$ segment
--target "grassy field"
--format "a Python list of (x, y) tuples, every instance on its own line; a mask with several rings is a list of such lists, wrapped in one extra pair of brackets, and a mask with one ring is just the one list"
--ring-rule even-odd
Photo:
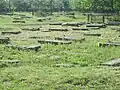
[[(32, 31), (24, 31), (20, 29), (26, 27), (24, 26), (31, 27), (41, 27), (45, 30), (49, 29), (50, 28), (61, 28), (63, 27), (59, 25), (57, 26), (52, 25), (48, 25), (48, 23), (53, 22), (82, 22), (87, 20), (85, 16), (81, 16), (77, 15), (75, 19), (69, 17), (61, 16), (57, 17), (53, 16), (51, 20), (47, 20), (43, 22), (39, 22), (36, 20), (40, 17), (35, 17), (24, 19), (27, 22), (24, 24), (13, 24), (12, 21), (14, 17), (19, 17), (19, 13), (18, 15), (12, 16), (1, 15), (0, 18), (0, 32), (5, 31), (19, 31), (23, 32), (17, 35), (0, 35), (1, 36), (9, 37), (11, 41), (9, 41), (13, 44), (18, 45), (38, 45), (40, 44), (36, 41), (40, 39), (31, 39), (28, 37), (34, 36), (46, 38), (45, 36), (50, 36), (50, 37), (46, 39), (53, 39), (57, 36), (70, 36), (76, 38), (85, 38), (85, 41), (81, 42), (72, 42), (72, 44), (66, 45), (57, 45), (47, 44), (41, 45), (41, 49), (37, 52), (33, 51), (20, 50), (9, 48), (2, 44), (0, 44), (0, 60), (18, 60), (22, 61), (19, 63), (15, 63), (11, 64), (7, 63), (0, 63), (0, 90), (119, 90), (120, 86), (120, 72), (119, 67), (111, 67), (101, 66), (100, 64), (110, 60), (110, 59), (115, 58), (119, 58), (120, 56), (120, 47), (98, 47), (98, 42), (103, 42), (103, 43), (109, 40), (113, 41), (117, 41), (120, 42), (120, 36), (119, 38), (120, 32), (116, 32), (116, 30), (112, 30), (112, 28), (117, 28), (120, 26), (109, 26), (106, 28), (102, 28), (97, 30), (83, 31), (73, 31), (71, 26), (64, 26), (64, 28), (66, 28), (70, 31), (64, 32), (57, 31), (52, 32)], [(102, 35), (100, 37), (94, 36), (84, 36), (84, 33), (98, 33)], [(84, 25), (80, 27), (85, 27), (85, 25)]]

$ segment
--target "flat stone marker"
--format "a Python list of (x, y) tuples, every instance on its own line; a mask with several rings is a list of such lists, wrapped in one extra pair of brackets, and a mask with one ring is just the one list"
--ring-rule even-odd
[(15, 23), (24, 23), (26, 22), (21, 20), (18, 20), (14, 21), (11, 22)]
[(87, 24), (86, 27), (97, 27), (102, 28), (106, 28), (106, 25), (104, 24)]
[(111, 42), (103, 43), (99, 42), (98, 45), (99, 47), (103, 47), (112, 46), (120, 46), (120, 42)]
[(16, 63), (20, 63), (22, 61), (18, 60), (0, 60), (0, 63), (7, 63), (11, 64)]
[(49, 31), (68, 31), (68, 29), (64, 28), (50, 28)]
[(76, 30), (85, 31), (89, 31), (89, 29), (87, 28), (72, 28), (72, 30)]
[(81, 41), (79, 42), (85, 41), (85, 38), (79, 38), (81, 39), (77, 38), (67, 37), (55, 37), (55, 40), (60, 40), (73, 41)]
[(55, 40), (38, 40), (39, 43), (43, 44), (47, 43), (45, 44), (56, 44), (54, 45), (63, 44), (71, 44), (72, 42), (71, 41), (67, 41)]
[(97, 34), (91, 33), (84, 33), (85, 36), (101, 36), (101, 34)]
[(3, 44), (8, 44), (10, 40), (8, 37), (0, 37), (0, 43)]
[(4, 35), (5, 34), (20, 34), (22, 32), (20, 31), (4, 31), (0, 33)]
[(15, 49), (22, 50), (31, 50), (38, 51), (40, 47), (41, 49), (41, 46), (39, 45), (25, 46), (21, 46), (11, 45), (6, 45), (6, 47)]
[(120, 58), (115, 58), (117, 59), (113, 59), (107, 62), (101, 64), (101, 65), (108, 66), (120, 66)]

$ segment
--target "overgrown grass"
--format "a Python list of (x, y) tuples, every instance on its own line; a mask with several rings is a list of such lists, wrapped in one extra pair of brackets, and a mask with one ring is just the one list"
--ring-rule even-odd
[[(113, 30), (112, 30), (110, 26), (105, 29), (86, 31), (88, 32), (81, 31), (77, 31), (77, 34), (75, 31), (71, 31), (71, 27), (67, 27), (69, 30), (70, 28), (69, 32), (36, 32), (22, 31), (22, 34), (18, 35), (5, 35), (10, 37), (12, 43), (14, 44), (14, 43), (18, 45), (28, 45), (39, 44), (36, 40), (32, 40), (27, 37), (32, 36), (44, 36), (49, 35), (53, 37), (53, 39), (56, 35), (64, 36), (62, 35), (70, 36), (68, 35), (75, 37), (80, 38), (84, 36), (86, 40), (81, 43), (82, 42), (73, 42), (72, 44), (68, 45), (53, 45), (49, 44), (41, 45), (42, 47), (38, 52), (32, 51), (20, 50), (5, 47), (5, 45), (0, 44), (0, 60), (19, 60), (22, 62), (14, 64), (4, 63), (0, 63), (0, 89), (3, 90), (119, 90), (120, 86), (120, 72), (118, 67), (115, 68), (111, 67), (104, 67), (99, 65), (102, 63), (108, 61), (113, 58), (119, 58), (120, 56), (120, 47), (98, 47), (98, 42), (105, 42), (109, 40), (119, 41), (120, 39), (119, 37), (118, 37), (120, 33)], [(24, 27), (21, 25), (6, 25), (9, 21), (10, 23), (11, 18), (5, 17), (5, 19), (1, 19), (1, 21), (4, 21), (4, 28), (8, 28), (12, 27), (17, 28)], [(61, 16), (63, 17), (57, 17), (57, 19), (55, 20), (62, 21), (80, 21), (85, 18), (80, 16), (80, 19), (72, 19), (67, 17)], [(100, 33), (103, 35), (100, 37), (94, 37), (86, 36), (82, 35), (85, 33)], [(58, 64), (70, 65), (74, 65), (70, 67), (59, 66), (61, 67), (54, 66)], [(28, 23), (35, 23), (35, 18), (31, 20), (28, 20)], [(42, 25), (45, 29), (46, 29), (46, 26)], [(2, 32), (3, 30), (4, 29), (0, 29)]]

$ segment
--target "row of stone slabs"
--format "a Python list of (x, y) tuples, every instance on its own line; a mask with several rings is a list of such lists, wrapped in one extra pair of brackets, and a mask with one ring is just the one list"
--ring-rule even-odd
[[(99, 65), (105, 66), (109, 66), (116, 67), (120, 66), (120, 58), (114, 58), (116, 59), (112, 59), (104, 63), (102, 63)], [(9, 64), (17, 64), (23, 62), (20, 60), (0, 60), (0, 63)], [(76, 66), (73, 64), (56, 64), (52, 66), (55, 67), (61, 67), (70, 68)]]

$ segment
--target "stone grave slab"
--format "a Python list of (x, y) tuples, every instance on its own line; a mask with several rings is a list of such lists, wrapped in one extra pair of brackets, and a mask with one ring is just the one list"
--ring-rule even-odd
[(35, 45), (23, 46), (11, 45), (6, 45), (6, 47), (14, 49), (23, 50), (32, 50), (37, 51), (42, 47), (39, 45)]
[(8, 44), (10, 40), (8, 37), (0, 37), (0, 44)]
[(101, 36), (101, 34), (93, 33), (84, 33), (85, 36)]
[(60, 40), (73, 41), (81, 41), (79, 42), (85, 41), (85, 38), (78, 38), (66, 37), (55, 37), (55, 40)]
[(20, 31), (2, 31), (1, 33), (2, 35), (7, 34), (20, 34), (22, 32)]
[(89, 31), (89, 29), (87, 28), (79, 28), (75, 27), (77, 28), (72, 28), (72, 30), (76, 30), (85, 31)]
[(52, 44), (56, 45), (63, 44), (71, 44), (72, 42), (71, 41), (67, 41), (55, 40), (45, 40), (41, 39), (43, 40), (38, 40), (39, 43), (44, 44)]
[(40, 31), (42, 29), (40, 28), (22, 28), (22, 30), (29, 31)]
[(34, 37), (30, 37), (28, 38), (35, 39), (41, 39), (46, 38), (50, 38), (50, 36), (32, 36)]
[(106, 28), (106, 25), (104, 24), (87, 24), (86, 27), (97, 27), (102, 28)]
[(73, 64), (56, 64), (52, 66), (55, 67), (61, 67), (68, 68), (75, 67), (75, 65)]
[(22, 61), (20, 60), (0, 60), (0, 63), (7, 63), (11, 64), (16, 63), (20, 63)]
[(103, 63), (100, 65), (109, 66), (120, 66), (120, 58), (114, 58), (116, 59), (111, 59), (110, 61)]
[(84, 22), (66, 22), (68, 23), (63, 23), (62, 26), (77, 26), (77, 27), (81, 25), (84, 25), (86, 23)]
[(49, 23), (49, 25), (62, 25), (62, 22), (55, 22), (53, 23)]
[(109, 42), (103, 43), (99, 42), (98, 45), (99, 47), (103, 47), (112, 46), (120, 46), (120, 42)]
[(15, 23), (25, 23), (25, 21), (19, 20), (15, 20), (11, 22)]
[(109, 21), (107, 25), (116, 26), (120, 25), (120, 22), (118, 21)]
[(49, 31), (68, 31), (68, 29), (64, 28), (50, 28)]

